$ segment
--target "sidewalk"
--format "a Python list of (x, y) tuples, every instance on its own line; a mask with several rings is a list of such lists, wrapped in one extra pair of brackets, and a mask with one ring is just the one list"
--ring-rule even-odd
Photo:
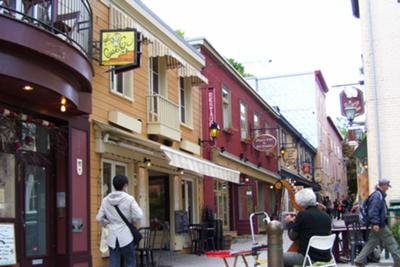
[[(183, 254), (179, 252), (163, 251), (155, 253), (155, 261), (161, 263), (156, 267), (205, 267), (218, 266), (225, 267), (223, 260), (220, 258), (211, 258), (204, 255), (199, 256), (192, 254)], [(252, 243), (251, 236), (240, 236), (234, 240), (232, 246), (231, 250), (242, 250), (251, 249)], [(366, 265), (369, 267), (388, 266), (392, 266), (393, 262), (390, 256), (389, 259), (385, 259), (384, 252), (381, 257), (381, 261), (378, 263), (373, 263)], [(286, 251), (292, 242), (287, 235), (285, 230), (283, 237), (283, 250)], [(256, 241), (260, 243), (266, 243), (266, 235), (256, 235)], [(254, 266), (254, 260), (253, 256), (249, 256), (246, 258), (250, 267)], [(262, 252), (260, 255), (260, 259), (267, 259), (267, 252)], [(344, 264), (337, 264), (338, 266), (343, 267), (348, 267), (352, 266), (349, 262)], [(233, 258), (228, 258), (228, 263), (233, 267)], [(245, 266), (240, 258), (238, 262), (237, 266)]]

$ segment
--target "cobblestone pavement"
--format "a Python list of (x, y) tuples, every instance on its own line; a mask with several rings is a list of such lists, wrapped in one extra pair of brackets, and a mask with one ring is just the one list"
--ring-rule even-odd
[[(218, 266), (225, 267), (223, 260), (219, 258), (211, 258), (204, 255), (199, 256), (192, 254), (183, 254), (179, 252), (161, 251), (163, 252), (156, 252), (155, 259), (159, 264), (155, 265), (158, 267), (205, 267)], [(251, 236), (247, 236), (245, 237), (241, 236), (241, 237), (234, 239), (231, 249), (234, 250), (243, 250), (250, 249), (252, 246)], [(380, 263), (368, 264), (367, 267), (392, 266), (393, 262), (391, 258), (387, 259), (382, 255)], [(291, 243), (285, 231), (283, 238), (283, 246), (285, 252)], [(257, 242), (261, 243), (265, 243), (266, 235), (257, 235), (256, 238)], [(253, 256), (248, 256), (247, 259), (250, 267), (254, 267), (254, 260)], [(260, 259), (267, 259), (267, 253), (263, 251), (260, 255)], [(338, 264), (339, 267), (353, 266), (349, 263), (344, 264)], [(228, 259), (229, 266), (233, 266), (233, 258)], [(243, 262), (239, 259), (237, 266), (245, 266)]]

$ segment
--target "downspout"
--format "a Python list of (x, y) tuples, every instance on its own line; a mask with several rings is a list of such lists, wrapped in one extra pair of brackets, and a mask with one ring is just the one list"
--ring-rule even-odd
[(372, 9), (371, 4), (371, 0), (367, 1), (368, 28), (368, 32), (370, 41), (369, 43), (371, 66), (370, 75), (369, 75), (373, 100), (375, 100), (375, 104), (374, 108), (375, 114), (375, 121), (376, 145), (376, 149), (378, 168), (378, 178), (382, 177), (381, 149), (380, 126), (378, 103), (378, 96), (377, 89), (376, 74), (375, 67), (376, 69), (375, 61), (374, 38), (372, 26), (372, 18), (371, 11)]

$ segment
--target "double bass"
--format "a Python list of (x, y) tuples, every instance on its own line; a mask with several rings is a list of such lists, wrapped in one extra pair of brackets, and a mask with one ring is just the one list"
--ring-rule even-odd
[[(292, 185), (287, 182), (286, 180), (282, 179), (281, 180), (275, 183), (275, 188), (279, 190), (283, 189), (281, 188), (283, 187), (287, 189), (289, 196), (290, 199), (293, 204), (294, 208), (298, 211), (303, 211), (304, 209), (298, 205), (298, 204), (295, 199), (295, 190), (292, 186)], [(293, 241), (293, 242), (288, 249), (288, 252), (297, 252), (299, 248), (299, 245), (297, 241)]]

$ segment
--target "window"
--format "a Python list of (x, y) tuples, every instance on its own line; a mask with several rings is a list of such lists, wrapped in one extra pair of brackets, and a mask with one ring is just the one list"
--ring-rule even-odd
[(196, 221), (195, 206), (196, 208), (195, 202), (196, 198), (195, 191), (196, 193), (194, 180), (187, 178), (182, 178), (182, 192), (183, 208), (187, 213), (189, 217), (189, 223), (195, 223)]
[(150, 58), (150, 86), (151, 92), (154, 96), (158, 94), (165, 97), (167, 96), (167, 88), (166, 71), (166, 67), (165, 58), (156, 57), (154, 58)]
[(222, 90), (222, 104), (223, 122), (223, 128), (226, 129), (230, 128), (232, 126), (231, 123), (231, 98), (230, 91), (227, 87), (223, 85)]
[(181, 122), (191, 126), (192, 125), (191, 104), (191, 89), (192, 85), (190, 79), (187, 79), (183, 77), (179, 77), (180, 98), (180, 116)]
[(111, 78), (111, 91), (116, 94), (125, 97), (129, 99), (133, 99), (133, 71), (129, 71), (121, 73), (116, 74), (114, 70), (110, 72)]
[(103, 159), (102, 164), (102, 185), (101, 189), (102, 197), (104, 197), (114, 190), (112, 183), (112, 178), (116, 175), (127, 175), (127, 164), (119, 162), (108, 160)]
[(260, 115), (258, 115), (255, 111), (253, 117), (253, 121), (254, 127), (253, 125), (254, 131), (254, 136), (258, 136), (261, 132), (260, 127)]
[(248, 136), (248, 132), (247, 115), (247, 107), (245, 103), (241, 101), (240, 102), (240, 127), (241, 139), (243, 140), (247, 138)]
[(229, 230), (229, 197), (228, 186), (228, 182), (215, 180), (214, 183), (214, 198), (216, 210), (216, 218), (222, 220), (224, 230)]
[(15, 155), (11, 154), (5, 153), (0, 152), (0, 175), (1, 179), (0, 188), (0, 218), (15, 218), (15, 199), (16, 201), (15, 192), (15, 185), (16, 177), (15, 169), (16, 171)]

